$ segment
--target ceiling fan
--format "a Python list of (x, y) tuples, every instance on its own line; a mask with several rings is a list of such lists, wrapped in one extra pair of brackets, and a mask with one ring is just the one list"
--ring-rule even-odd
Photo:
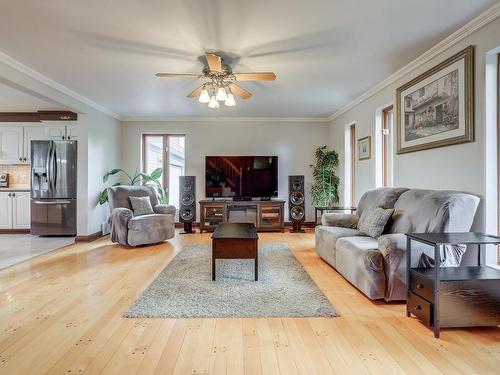
[(197, 88), (186, 97), (191, 98), (198, 97), (199, 102), (204, 103), (208, 103), (208, 108), (220, 108), (219, 102), (223, 102), (227, 106), (234, 106), (236, 103), (233, 93), (243, 99), (247, 99), (251, 97), (251, 93), (236, 83), (236, 81), (256, 81), (261, 80), (268, 81), (272, 81), (276, 80), (276, 75), (272, 72), (233, 73), (231, 68), (225, 64), (220, 56), (212, 53), (206, 53), (205, 58), (208, 65), (204, 67), (201, 74), (191, 73), (156, 73), (156, 77), (193, 77), (208, 80)]

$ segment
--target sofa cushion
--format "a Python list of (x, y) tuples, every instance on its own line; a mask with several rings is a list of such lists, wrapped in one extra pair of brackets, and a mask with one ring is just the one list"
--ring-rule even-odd
[(378, 240), (373, 237), (346, 237), (338, 239), (336, 246), (336, 269), (350, 282), (371, 299), (379, 299), (384, 298), (386, 278), (383, 269), (383, 259), (382, 254), (378, 249)]
[(396, 202), (401, 195), (409, 189), (405, 188), (378, 188), (367, 192), (362, 196), (358, 204), (356, 213), (360, 218), (364, 210), (371, 211), (378, 207), (387, 208), (393, 208)]
[(442, 191), (430, 190), (412, 189), (403, 193), (394, 206), (393, 221), (388, 233), (412, 233), (449, 232), (468, 232), (471, 227), (479, 201), (477, 197), (472, 195), (453, 191)]
[(386, 209), (378, 207), (371, 211), (365, 210), (362, 215), (358, 223), (358, 227), (359, 231), (371, 237), (377, 238), (383, 233), (386, 226), (393, 213), (394, 209)]
[(129, 197), (134, 215), (135, 216), (140, 216), (145, 215), (152, 214), (154, 213), (153, 209), (151, 205), (151, 201), (149, 196), (140, 197), (136, 197), (130, 196), (132, 197)]
[(315, 243), (316, 245), (315, 250), (319, 256), (333, 267), (336, 267), (335, 260), (335, 249), (336, 243), (338, 239), (344, 237), (363, 236), (363, 234), (356, 229), (347, 228), (341, 227), (332, 227), (320, 225), (315, 227)]

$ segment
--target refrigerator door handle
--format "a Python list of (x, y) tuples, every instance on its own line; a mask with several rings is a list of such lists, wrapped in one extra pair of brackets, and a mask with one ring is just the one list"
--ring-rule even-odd
[(50, 161), (51, 153), (52, 141), (49, 145), (47, 153), (46, 162), (46, 172), (47, 184), (50, 191), (51, 186), (50, 177)]
[(57, 161), (56, 148), (54, 143), (53, 149), (53, 153), (52, 151), (53, 157), (53, 161), (52, 159), (53, 167), (53, 176), (52, 181), (54, 190), (56, 188), (57, 178)]
[(69, 204), (72, 202), (69, 200), (63, 200), (53, 201), (49, 201), (33, 200), (33, 203), (39, 205), (60, 205)]

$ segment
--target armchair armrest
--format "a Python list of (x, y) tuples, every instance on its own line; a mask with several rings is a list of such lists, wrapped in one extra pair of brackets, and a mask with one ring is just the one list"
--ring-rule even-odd
[(109, 220), (111, 224), (111, 238), (112, 242), (116, 243), (117, 242), (121, 244), (127, 244), (128, 228), (128, 223), (131, 218), (133, 218), (133, 213), (130, 209), (124, 208), (116, 208), (112, 210), (111, 215)]
[(328, 226), (332, 226), (350, 228), (356, 228), (359, 218), (356, 214), (332, 213), (326, 213), (321, 216), (321, 221), (322, 225)]
[(176, 210), (175, 206), (171, 205), (159, 204), (154, 207), (154, 212), (158, 214), (168, 214), (175, 215), (176, 211)]

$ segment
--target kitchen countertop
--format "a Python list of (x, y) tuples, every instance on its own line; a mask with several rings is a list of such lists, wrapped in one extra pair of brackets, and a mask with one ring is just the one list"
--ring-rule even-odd
[(9, 188), (1, 187), (0, 188), (0, 192), (3, 191), (22, 191), (22, 192), (29, 191), (31, 190), (29, 186), (15, 186), (11, 187), (7, 187)]

